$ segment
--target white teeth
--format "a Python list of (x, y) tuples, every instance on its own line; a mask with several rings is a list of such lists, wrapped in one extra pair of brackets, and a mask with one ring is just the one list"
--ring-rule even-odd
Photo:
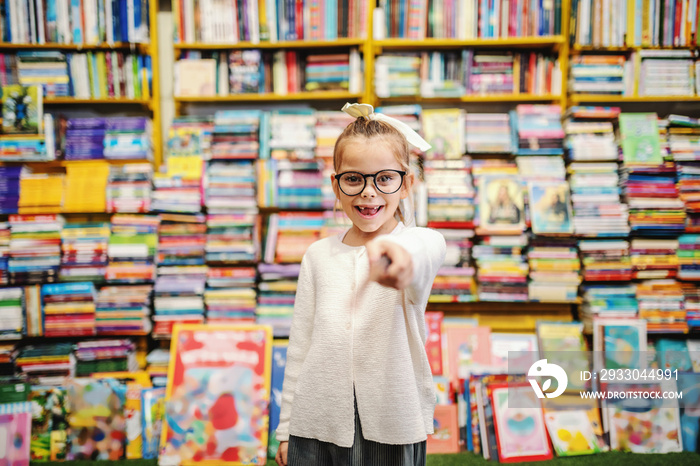
[(377, 207), (358, 207), (358, 208), (363, 215), (373, 215), (377, 213), (380, 208), (379, 206)]

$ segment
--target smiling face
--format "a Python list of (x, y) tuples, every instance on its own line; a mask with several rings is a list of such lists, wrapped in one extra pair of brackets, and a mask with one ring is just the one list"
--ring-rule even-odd
[(364, 174), (373, 174), (382, 170), (391, 170), (408, 171), (405, 167), (400, 163), (390, 142), (382, 138), (366, 138), (359, 136), (355, 136), (352, 141), (348, 141), (344, 147), (340, 164), (331, 179), (336, 196), (339, 200), (343, 210), (354, 224), (344, 241), (356, 245), (361, 245), (379, 235), (390, 233), (398, 223), (394, 215), (398, 208), (400, 200), (408, 196), (412, 183), (412, 175), (405, 175), (401, 188), (393, 194), (385, 194), (376, 189), (373, 178), (369, 177), (364, 189), (359, 195), (353, 196), (346, 195), (339, 189), (338, 182), (333, 176), (337, 173), (343, 173), (349, 171), (354, 171)]

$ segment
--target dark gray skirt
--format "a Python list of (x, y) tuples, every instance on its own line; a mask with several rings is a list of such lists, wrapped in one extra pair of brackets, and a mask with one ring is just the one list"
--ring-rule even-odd
[(290, 435), (288, 447), (288, 466), (426, 466), (426, 441), (403, 445), (389, 445), (366, 440), (363, 436), (355, 399), (355, 435), (353, 446), (349, 448), (341, 447), (331, 443)]

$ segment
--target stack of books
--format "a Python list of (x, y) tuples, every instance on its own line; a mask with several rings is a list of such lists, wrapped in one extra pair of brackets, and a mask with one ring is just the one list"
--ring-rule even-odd
[(527, 185), (534, 182), (534, 184), (556, 182), (565, 182), (566, 173), (566, 169), (563, 158), (559, 156), (534, 156), (517, 156), (516, 161), (519, 175), (524, 184)]
[(630, 246), (630, 256), (633, 272), (633, 279), (657, 279), (676, 278), (678, 271), (678, 257), (676, 253), (679, 247), (679, 243), (678, 239), (662, 239), (640, 238), (632, 238)]
[(621, 284), (619, 285), (584, 285), (582, 288), (582, 295), (583, 303), (581, 307), (581, 320), (584, 324), (585, 331), (592, 332), (593, 328), (593, 320), (598, 317), (605, 318), (618, 318), (633, 319), (637, 317), (638, 307), (635, 284)]
[(92, 281), (99, 282), (104, 281), (108, 259), (107, 251), (110, 234), (110, 224), (105, 222), (85, 223), (68, 222), (63, 227), (61, 233), (62, 245), (61, 267), (59, 273), (61, 281)]
[(269, 130), (268, 128), (270, 157), (274, 159), (313, 159), (316, 143), (315, 128), (317, 121), (314, 109), (298, 108), (290, 110), (274, 110), (269, 117)]
[(481, 238), (480, 243), (474, 246), (472, 253), (477, 265), (477, 273), (479, 288), (479, 301), (528, 301), (528, 287), (527, 280), (529, 268), (523, 253), (528, 241), (525, 235), (519, 236), (488, 236)]
[(206, 221), (207, 231), (206, 235), (205, 254), (206, 263), (211, 266), (231, 265), (242, 262), (253, 262), (259, 258), (259, 216), (253, 211), (240, 211), (236, 213), (207, 215)]
[(54, 215), (29, 216), (25, 215), (10, 215), (9, 222), (11, 231), (8, 263), (9, 283), (14, 285), (49, 283), (57, 281), (60, 264), (61, 246), (61, 232), (64, 219), (60, 216)]
[(0, 285), (7, 285), (9, 281), (9, 277), (8, 266), (10, 246), (11, 233), (9, 221), (0, 221)]
[(158, 239), (158, 249), (156, 262), (159, 267), (184, 267), (205, 265), (205, 250), (207, 226), (204, 214), (159, 214)]
[(96, 304), (96, 331), (98, 335), (145, 335), (150, 333), (152, 327), (150, 319), (151, 312), (150, 305), (153, 285), (128, 285), (126, 286), (104, 286), (99, 291)]
[(227, 287), (225, 288), (207, 288), (204, 293), (204, 300), (206, 308), (206, 317), (207, 323), (213, 324), (220, 323), (255, 323), (257, 298), (255, 289), (252, 287)]
[(61, 336), (84, 336), (95, 335), (95, 308), (96, 292), (95, 285), (91, 282), (78, 282), (74, 283), (66, 283), (46, 284), (42, 285), (41, 292), (43, 306), (44, 324), (44, 335), (48, 337)]
[(646, 319), (647, 333), (687, 333), (688, 329), (685, 307), (685, 297), (682, 285), (674, 280), (650, 280), (638, 284), (636, 295), (639, 307), (639, 319)]
[(430, 52), (422, 52), (421, 61), (421, 96), (430, 98), (435, 97), (458, 98), (466, 93), (464, 71), (467, 67), (463, 61), (465, 59), (471, 59), (466, 53), (434, 51)]
[(582, 94), (621, 95), (631, 94), (633, 87), (628, 82), (632, 76), (632, 72), (624, 55), (598, 55), (588, 54), (573, 57), (571, 63), (571, 77), (569, 83), (569, 87), (573, 93)]
[(597, 162), (593, 163), (573, 162), (568, 167), (569, 179), (573, 209), (575, 233), (580, 236), (601, 237), (624, 237), (628, 235), (630, 230), (628, 223), (628, 208), (626, 204), (621, 202), (620, 197), (618, 166), (616, 162)]
[(112, 213), (143, 213), (150, 212), (153, 170), (153, 166), (149, 163), (128, 163), (120, 165), (111, 165), (106, 190), (106, 204), (107, 212)]
[(700, 234), (685, 234), (678, 237), (678, 248), (677, 252), (678, 264), (678, 278), (681, 280), (691, 280), (695, 281), (700, 280)]
[(320, 232), (325, 224), (324, 212), (280, 212), (282, 213), (270, 215), (268, 223), (264, 254), (264, 263), (300, 263), (303, 256), (309, 246), (320, 238)]
[(669, 149), (674, 161), (679, 162), (687, 162), (700, 161), (700, 120), (681, 115), (671, 114), (667, 116), (668, 126), (667, 130), (668, 136)]
[[(316, 111), (316, 124), (314, 130), (316, 139), (314, 153), (317, 158), (332, 159), (334, 146), (336, 141), (343, 131), (354, 119), (343, 112), (331, 111)], [(378, 113), (381, 108), (376, 108)]]
[(406, 96), (419, 96), (421, 83), (420, 79), (421, 57), (414, 53), (407, 53), (403, 54), (391, 53), (377, 56), (375, 63), (375, 79), (374, 84), (375, 92), (378, 97), (383, 98)]
[(444, 266), (439, 269), (431, 290), (428, 302), (433, 303), (454, 303), (473, 302), (477, 300), (479, 296), (475, 279), (475, 271), (474, 267), (466, 266), (457, 267), (453, 266)]
[(24, 332), (23, 288), (0, 288), (0, 340), (8, 340), (21, 339)]
[(90, 377), (93, 373), (116, 372), (134, 372), (139, 370), (135, 355), (135, 346), (132, 341), (125, 339), (119, 340), (90, 340), (77, 343), (75, 353), (76, 360), (75, 373), (76, 377)]
[[(356, 50), (352, 50), (351, 53), (321, 54), (310, 54), (305, 57), (304, 75), (305, 79), (304, 90), (312, 92), (315, 91), (348, 91), (351, 87), (351, 81), (355, 81), (357, 77), (356, 71), (359, 65), (359, 57)], [(354, 88), (353, 92), (357, 92), (360, 83), (353, 82), (352, 87)]]
[(219, 267), (209, 265), (207, 272), (207, 288), (249, 288), (253, 289), (255, 286), (256, 274), (256, 270), (254, 266), (244, 267)]
[(686, 313), (686, 319), (689, 331), (693, 332), (700, 329), (700, 289), (694, 284), (690, 284), (682, 283), (684, 295), (684, 305)]
[(19, 208), (20, 192), (20, 179), (22, 168), (21, 166), (0, 166), (0, 214), (16, 214)]
[(158, 230), (159, 218), (155, 216), (140, 216), (124, 214), (117, 214), (112, 217), (111, 226), (112, 233), (110, 237), (108, 249), (109, 263), (107, 267), (106, 280), (111, 283), (133, 283), (153, 282), (155, 278), (155, 258), (158, 241)]
[(275, 184), (276, 191), (275, 200), (275, 206), (282, 208), (332, 208), (335, 199), (330, 182), (330, 177), (325, 172), (325, 163), (314, 160), (305, 161), (284, 159), (271, 161), (275, 171), (277, 180)]
[[(192, 160), (195, 164), (199, 164), (198, 170), (196, 176), (190, 177), (186, 177), (175, 175), (156, 173), (153, 179), (154, 189), (151, 198), (151, 211), (158, 212), (196, 213), (200, 211), (202, 202), (201, 193), (201, 188), (202, 160), (197, 156), (192, 157), (183, 157)], [(169, 163), (174, 164), (175, 160), (169, 159)]]
[(31, 168), (27, 166), (23, 166), (20, 178), (20, 195), (18, 205), (20, 214), (30, 214), (37, 213), (41, 214), (50, 213), (60, 213), (62, 208), (65, 175), (56, 173), (33, 173)]
[(463, 158), (454, 160), (425, 160), (424, 165), (424, 177), (427, 194), (427, 223), (430, 228), (473, 228), (476, 205), (475, 199), (476, 195), (471, 174), (472, 159), (465, 155)]
[(582, 272), (584, 281), (588, 282), (627, 281), (632, 280), (632, 267), (629, 252), (629, 242), (626, 240), (611, 240), (581, 240), (579, 243), (579, 248), (581, 252), (581, 260), (583, 268)]
[(638, 50), (641, 61), (639, 74), (638, 95), (643, 96), (695, 96), (695, 82), (693, 74), (695, 54), (693, 50)]
[(481, 153), (512, 153), (513, 149), (512, 132), (510, 122), (510, 115), (507, 113), (467, 113), (465, 118), (466, 124), (466, 150), (468, 154)]
[(75, 372), (74, 343), (53, 343), (46, 345), (30, 345), (20, 348), (15, 359), (15, 364), (19, 370), (23, 379), (38, 385), (65, 386), (68, 378), (74, 376)]
[(206, 267), (196, 266), (179, 270), (174, 267), (165, 267), (159, 268), (159, 274), (154, 288), (153, 311), (154, 326), (152, 336), (157, 339), (169, 339), (172, 333), (174, 323), (203, 323), (205, 314), (204, 301), (204, 291), (206, 280)]
[(65, 137), (65, 160), (79, 160), (104, 159), (105, 137), (107, 123), (105, 118), (70, 118), (67, 122)]
[(110, 169), (109, 165), (103, 161), (91, 161), (78, 164), (71, 164), (66, 167), (65, 188), (63, 207), (63, 212), (85, 212), (89, 213), (102, 212), (106, 212), (106, 191)]
[(497, 94), (510, 94), (514, 93), (514, 75), (513, 70), (514, 58), (512, 54), (508, 53), (502, 53), (498, 54), (483, 52), (472, 53), (474, 51), (468, 51), (465, 58), (466, 63), (464, 65), (467, 72), (465, 78), (465, 82), (468, 94), (480, 94), (484, 95)]
[(557, 105), (541, 105), (519, 104), (515, 111), (511, 111), (511, 123), (517, 133), (517, 155), (563, 155), (563, 141), (565, 134), (561, 124), (561, 107)]
[[(32, 50), (30, 51), (18, 51), (16, 55), (18, 79), (20, 84), (27, 86), (32, 85), (41, 85), (45, 97), (59, 97), (71, 95), (70, 77), (65, 54), (59, 51), (39, 50)], [(87, 74), (87, 67), (85, 70)]]
[(170, 356), (170, 352), (168, 349), (156, 348), (149, 353), (146, 358), (147, 364), (147, 371), (152, 381), (154, 387), (165, 387), (167, 384), (167, 375)]
[(232, 110), (218, 111), (214, 114), (214, 125), (212, 133), (211, 152), (211, 160), (245, 159), (249, 160), (258, 158), (262, 146), (260, 142), (261, 128), (261, 120), (263, 112), (255, 110), (245, 110), (241, 111)]
[(530, 281), (528, 285), (528, 296), (530, 301), (547, 302), (576, 302), (578, 298), (578, 287), (581, 282), (579, 257), (575, 239), (562, 239), (539, 237), (532, 240), (527, 254), (529, 266)]
[(564, 128), (566, 135), (565, 145), (567, 149), (568, 159), (572, 161), (617, 161), (619, 157), (619, 151), (615, 137), (613, 124), (620, 112), (620, 107), (583, 107), (573, 106), (567, 112), (567, 119), (564, 124)]
[(234, 161), (213, 161), (208, 164), (206, 173), (205, 194), (204, 202), (209, 213), (224, 213), (235, 210), (256, 208), (256, 175), (255, 164), (253, 160), (236, 160)]
[(151, 143), (152, 137), (152, 123), (150, 119), (146, 117), (113, 117), (106, 120), (106, 129), (104, 139), (104, 158), (113, 160), (130, 159), (134, 160), (143, 159), (152, 159), (153, 152)]
[(277, 338), (288, 337), (290, 331), (300, 264), (269, 264), (261, 263), (257, 265), (260, 278), (258, 300), (256, 312), (257, 316), (257, 323), (271, 325), (273, 329), (273, 335)]

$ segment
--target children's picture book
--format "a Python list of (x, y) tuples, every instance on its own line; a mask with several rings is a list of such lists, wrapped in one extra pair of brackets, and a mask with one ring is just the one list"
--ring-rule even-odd
[(102, 460), (119, 460), (125, 457), (127, 435), (124, 408), (126, 396), (126, 388), (113, 379), (73, 378), (67, 384), (67, 397), (70, 404), (68, 409), (69, 413), (68, 421), (69, 425), (68, 438), (69, 448), (68, 461), (87, 460), (91, 461)]
[(687, 350), (691, 361), (692, 367), (693, 372), (700, 372), (700, 340), (686, 340)]
[(597, 445), (597, 440), (585, 410), (567, 410), (565, 411), (550, 411), (545, 414), (545, 420), (548, 432), (557, 456), (573, 456), (591, 454), (599, 452)]
[(144, 459), (153, 459), (158, 457), (160, 440), (162, 432), (162, 428), (165, 411), (165, 387), (159, 388), (149, 388), (142, 390), (141, 396), (142, 404), (142, 424), (143, 448), (142, 455)]
[(217, 63), (215, 59), (207, 58), (201, 59), (183, 59), (175, 62), (175, 95), (179, 97), (198, 96), (216, 96)]
[(435, 408), (433, 425), (434, 429), (434, 433), (428, 435), (427, 444), (427, 454), (442, 453), (459, 453), (459, 434), (457, 404), (451, 405), (437, 405)]
[(490, 345), (490, 327), (453, 324), (444, 323), (443, 328), (443, 364), (444, 374), (448, 376), (451, 382), (455, 385), (461, 379), (466, 378), (471, 366), (477, 365), (488, 366), (491, 360)]
[(278, 426), (281, 408), (283, 383), (287, 357), (288, 340), (279, 340), (274, 342), (272, 350), (271, 387), (270, 402), (269, 425), (268, 458), (274, 458), (277, 452), (279, 446), (279, 442), (276, 438), (276, 430)]
[(31, 448), (31, 457), (32, 461), (41, 460), (49, 460), (54, 461), (65, 460), (67, 456), (67, 441), (68, 415), (65, 391), (61, 387), (33, 386), (29, 393), (29, 400), (32, 404), (32, 425)]
[(499, 461), (505, 463), (546, 460), (553, 457), (547, 436), (543, 413), (540, 403), (529, 383), (513, 383), (493, 384), (491, 393), (493, 409), (493, 415), (498, 446)]
[[(555, 398), (549, 398), (542, 400), (545, 416), (552, 412), (567, 411), (567, 412), (578, 411), (584, 412), (591, 429), (595, 436), (595, 446), (598, 451), (609, 451), (609, 447), (607, 438), (607, 434), (604, 430), (601, 415), (601, 411), (597, 400), (583, 398), (578, 394), (567, 393)], [(585, 425), (582, 429), (586, 429)]]
[(528, 183), (528, 200), (530, 208), (532, 231), (536, 234), (546, 235), (547, 234), (569, 234), (573, 233), (572, 210), (570, 196), (570, 188), (566, 181), (560, 182), (540, 182), (536, 183), (532, 182)]
[(436, 397), (436, 403), (439, 405), (443, 405), (452, 404), (450, 397), (451, 393), (449, 379), (443, 376), (433, 376), (433, 383), (435, 391)]
[(498, 333), (490, 333), (491, 349), (491, 366), (500, 368), (506, 372), (511, 373), (526, 373), (530, 366), (539, 359), (538, 354), (538, 348), (536, 335), (532, 334)]
[(683, 340), (661, 339), (656, 342), (656, 354), (660, 369), (668, 369), (682, 371), (693, 371), (693, 366), (686, 342)]
[(29, 466), (30, 462), (31, 425), (32, 419), (30, 402), (17, 402), (0, 405), (0, 464), (11, 466)]
[(566, 371), (568, 379), (567, 391), (579, 391), (587, 388), (591, 383), (583, 381), (580, 375), (580, 370), (590, 370), (591, 366), (588, 356), (586, 342), (583, 336), (583, 324), (578, 322), (541, 322), (537, 323), (536, 332), (538, 338), (540, 357), (559, 365)]
[(700, 373), (678, 373), (678, 379), (677, 383), (678, 391), (683, 392), (683, 398), (682, 405), (680, 412), (681, 434), (683, 450), (691, 452), (700, 452)]
[[(607, 400), (610, 411), (608, 412), (611, 449), (639, 453), (665, 453), (682, 451), (680, 417), (678, 404), (672, 400), (663, 400), (663, 405), (655, 398), (640, 396), (632, 399)], [(668, 385), (653, 383), (641, 384), (611, 384), (607, 386), (608, 391), (618, 392), (625, 390), (637, 392), (662, 392), (669, 389)]]
[(166, 411), (159, 458), (169, 464), (195, 465), (218, 465), (235, 464), (264, 465), (267, 460), (268, 416), (272, 353), (272, 328), (264, 325), (230, 325), (176, 324), (173, 331), (166, 397)]
[(465, 128), (465, 119), (464, 112), (460, 109), (425, 109), (422, 113), (423, 130), (425, 139), (432, 147), (426, 153), (426, 158), (431, 159), (460, 159), (464, 152), (465, 144), (464, 140)]
[(647, 364), (645, 351), (647, 347), (647, 340), (646, 321), (642, 319), (600, 318), (594, 318), (593, 325), (593, 343), (594, 369), (599, 370), (604, 368), (611, 369), (607, 364), (619, 365), (629, 368), (646, 369)]
[(40, 134), (42, 131), (43, 113), (43, 92), (41, 86), (24, 86), (17, 84), (2, 87), (2, 128), (4, 134)]
[(230, 94), (253, 93), (258, 93), (264, 91), (264, 77), (261, 71), (262, 64), (262, 55), (260, 50), (235, 50), (230, 52), (229, 57)]
[(618, 118), (624, 164), (632, 164), (636, 163), (653, 164), (661, 165), (663, 162), (659, 138), (658, 119), (656, 113), (621, 113)]
[(522, 233), (525, 223), (523, 193), (519, 178), (512, 176), (484, 176), (479, 187), (479, 212), (480, 228), (486, 231), (514, 233)]

